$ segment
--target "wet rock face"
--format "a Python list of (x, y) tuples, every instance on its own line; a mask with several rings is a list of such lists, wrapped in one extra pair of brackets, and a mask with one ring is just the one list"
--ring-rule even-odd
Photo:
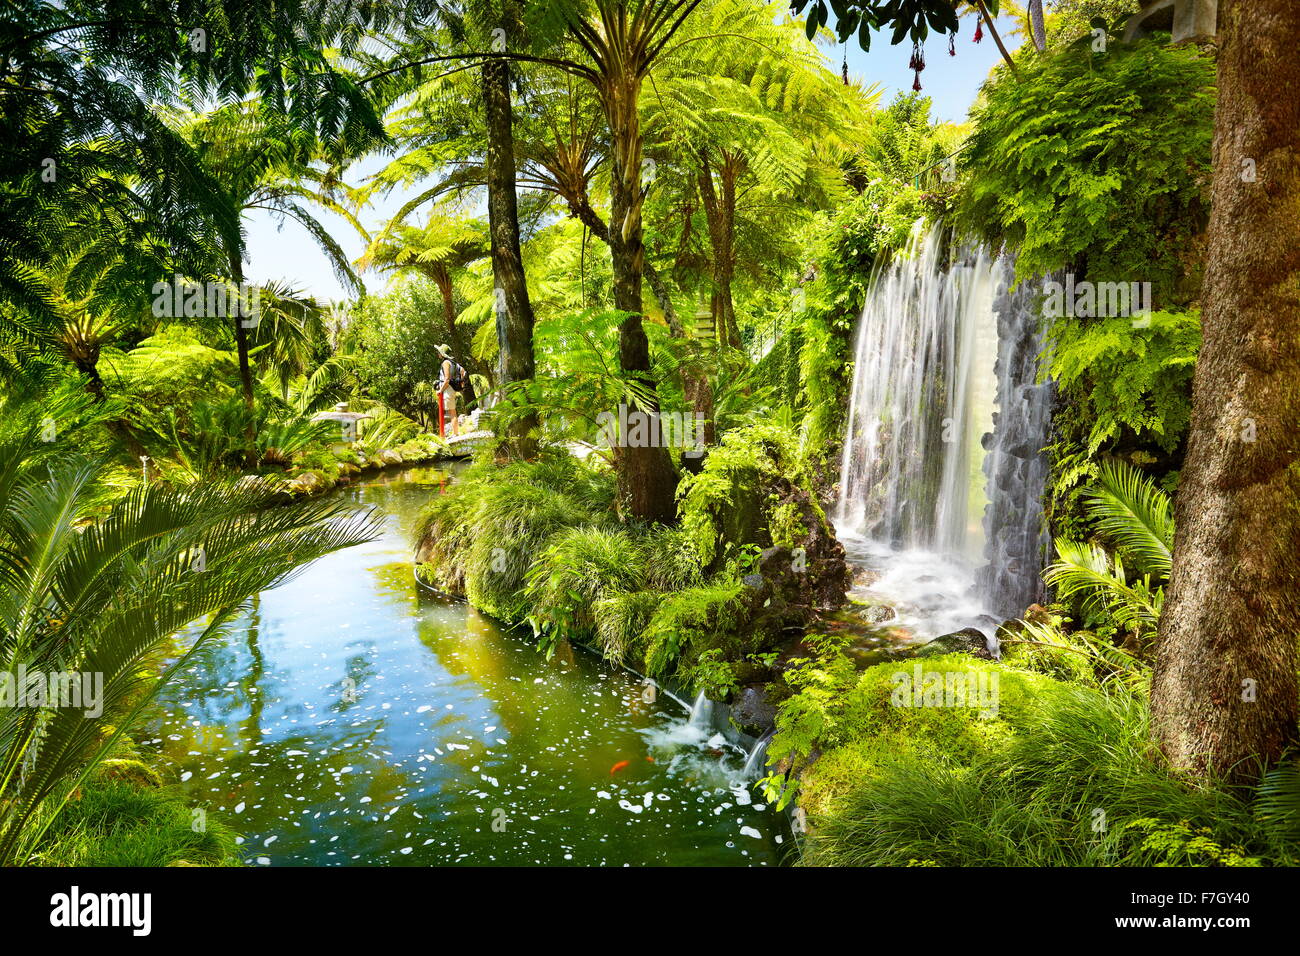
[(864, 590), (871, 587), (880, 579), (881, 575), (879, 571), (867, 567), (859, 566), (851, 569), (851, 585), (852, 589), (860, 589)]
[(754, 683), (742, 687), (734, 694), (730, 709), (730, 716), (733, 723), (737, 728), (754, 737), (761, 737), (774, 727), (777, 707), (770, 684)]
[(791, 548), (768, 549), (782, 551), (789, 555), (788, 572), (796, 575), (804, 592), (803, 603), (817, 610), (828, 611), (842, 607), (853, 582), (843, 547), (836, 536), (832, 527), (804, 489), (787, 483), (777, 508), (793, 508), (800, 531)]
[[(787, 474), (781, 450), (773, 446), (767, 449), (775, 468), (737, 468), (722, 472), (730, 483), (729, 493), (713, 514), (719, 542), (710, 571), (718, 570), (725, 559), (723, 544), (756, 546), (765, 550), (759, 571), (778, 592), (789, 595), (790, 603), (826, 612), (841, 607), (852, 583), (845, 553), (810, 484)], [(786, 588), (796, 583), (798, 589)]]
[(894, 608), (884, 604), (874, 604), (865, 608), (860, 612), (863, 619), (872, 624), (881, 624), (890, 620), (896, 617), (896, 612)]
[[(808, 550), (800, 551), (782, 547), (766, 548), (760, 555), (756, 582), (761, 580), (761, 588), (782, 605), (797, 611), (806, 620), (811, 620), (817, 612), (834, 610), (842, 607), (846, 599), (848, 580), (847, 565), (843, 562), (843, 550), (833, 537), (824, 546), (825, 554), (816, 557)], [(838, 548), (839, 558), (834, 557)]]
[(1025, 282), (1011, 290), (1011, 260), (999, 262), (1000, 276), (994, 307), (997, 317), (999, 348), (996, 363), (998, 412), (995, 416), (995, 431), (984, 436), (981, 444), (987, 452), (983, 466), (989, 498), (984, 518), (986, 564), (976, 575), (986, 602), (999, 614), (1008, 617), (1044, 595), (1040, 572), (1050, 541), (1042, 517), (1041, 499), (1046, 485), (1049, 464), (1043, 448), (1049, 441), (1054, 385), (1038, 382), (1038, 358), (1044, 342), (1035, 300), (1037, 283)]
[(985, 635), (977, 629), (972, 627), (941, 636), (921, 646), (915, 653), (915, 657), (930, 657), (956, 653), (963, 653), (979, 659), (994, 660), (994, 655), (989, 651)]

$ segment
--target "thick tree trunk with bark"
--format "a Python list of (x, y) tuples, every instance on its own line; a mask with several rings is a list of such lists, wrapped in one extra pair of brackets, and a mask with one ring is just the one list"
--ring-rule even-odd
[[(619, 355), (621, 369), (640, 381), (648, 395), (649, 413), (659, 412), (647, 339), (641, 317), (644, 253), (641, 214), (641, 140), (637, 102), (640, 80), (627, 72), (610, 81), (601, 98), (612, 135), (611, 202), (610, 240), (615, 308), (630, 314), (620, 326)], [(676, 473), (666, 447), (629, 447), (622, 449), (618, 478), (620, 499), (633, 518), (667, 523), (675, 518)]]
[(1046, 38), (1043, 5), (1043, 0), (1029, 0), (1027, 8), (1030, 24), (1032, 39), (1037, 50), (1043, 53), (1046, 49)]
[(1300, 34), (1300, 5), (1293, 0), (1228, 0), (1221, 7), (1212, 209), (1202, 313), (1204, 340), (1195, 375), (1192, 424), (1176, 505), (1177, 529), (1172, 576), (1161, 621), (1152, 696), (1153, 731), (1174, 766), (1199, 773), (1224, 773), (1243, 782), (1258, 776), (1257, 758), (1273, 762), (1297, 733), (1297, 638), (1300, 628), (1300, 380), (1300, 63), (1293, 54)]
[[(662, 277), (647, 259), (643, 264), (644, 276), (662, 311), (670, 331), (674, 337), (682, 338), (685, 334), (667, 286)], [(572, 195), (566, 194), (565, 198), (572, 214), (606, 245), (610, 245), (610, 236), (608, 226), (595, 210), (585, 192)]]
[[(704, 420), (703, 439), (706, 445), (713, 445), (715, 437), (713, 389), (706, 370), (697, 362), (690, 363), (680, 371), (684, 393), (694, 412)], [(666, 322), (673, 337), (683, 339), (687, 336), (673, 305), (667, 287), (662, 278), (647, 260), (644, 264), (645, 277), (664, 312)], [(572, 212), (596, 236), (609, 245), (609, 229), (584, 194), (574, 197), (566, 197)], [(699, 351), (697, 343), (694, 348)]]
[[(533, 328), (534, 316), (526, 284), (519, 233), (509, 67), (505, 59), (492, 59), (482, 66), (482, 75), (488, 140), (486, 170), (491, 255), (496, 288), (499, 292), (496, 313), (501, 356), (499, 368), (501, 386), (534, 378)], [(538, 422), (534, 414), (514, 420), (509, 431), (516, 454), (529, 459), (536, 454)]]

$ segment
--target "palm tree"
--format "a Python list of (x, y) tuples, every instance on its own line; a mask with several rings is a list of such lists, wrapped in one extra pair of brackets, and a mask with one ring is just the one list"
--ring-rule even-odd
[[(191, 122), (187, 134), (204, 169), (219, 185), (224, 202), (237, 220), (250, 211), (261, 210), (299, 223), (325, 254), (339, 280), (358, 294), (365, 292), (344, 251), (322, 223), (307, 210), (306, 203), (315, 204), (347, 219), (363, 237), (366, 232), (347, 207), (351, 204), (336, 197), (346, 187), (311, 164), (324, 156), (324, 146), (309, 130), (294, 120), (264, 109), (258, 102), (226, 106)], [(231, 317), (244, 400), (249, 412), (250, 429), (255, 402), (250, 347), (256, 325), (241, 315)], [(244, 245), (242, 232), (224, 245), (221, 261), (212, 264), (218, 275), (236, 285), (244, 284)], [(350, 147), (363, 151), (381, 140), (383, 131), (370, 131), (374, 134), (350, 141)], [(246, 433), (247, 467), (255, 466), (255, 435)]]
[[(94, 716), (59, 699), (0, 709), (0, 865), (21, 862), (79, 784), (125, 734), (160, 687), (185, 667), (198, 649), (222, 634), (253, 595), (278, 583), (307, 561), (368, 539), (376, 529), (372, 518), (337, 501), (311, 500), (270, 508), (275, 492), (250, 485), (198, 484), (181, 491), (142, 484), (95, 521), (101, 466), (62, 443), (40, 442), (35, 426), (12, 421), (0, 445), (0, 670), (12, 682), (19, 673), (102, 676), (102, 714)], [(189, 649), (155, 675), (152, 671), (172, 636), (196, 621)]]

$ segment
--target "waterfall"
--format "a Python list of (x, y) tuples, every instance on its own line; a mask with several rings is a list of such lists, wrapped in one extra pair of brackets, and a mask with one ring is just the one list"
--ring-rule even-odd
[(694, 728), (706, 732), (713, 728), (714, 702), (707, 698), (702, 691), (697, 696), (692, 706), (689, 718), (687, 723), (688, 727)]
[(973, 482), (982, 436), (992, 428), (996, 334), (992, 319), (992, 271), (983, 249), (948, 270), (942, 268), (943, 245), (940, 229), (914, 233), (910, 248), (877, 276), (861, 316), (854, 357), (855, 371), (841, 470), (839, 520), (872, 539), (899, 548), (931, 550), (978, 559), (983, 547), (980, 519), (985, 505), (982, 482)]
[(765, 760), (768, 747), (774, 734), (774, 730), (770, 730), (755, 742), (748, 755), (742, 773), (743, 779), (753, 780), (761, 776), (766, 765)]
[(850, 557), (880, 574), (872, 590), (887, 597), (899, 610), (897, 622), (922, 637), (976, 624), (991, 611), (1007, 616), (1023, 612), (1025, 595), (1034, 598), (1040, 563), (1041, 494), (1047, 469), (1044, 456), (1051, 395), (1050, 387), (1035, 384), (1040, 343), (1031, 284), (1009, 293), (1013, 263), (978, 247), (963, 252), (950, 263), (942, 229), (918, 227), (905, 250), (876, 275), (862, 312), (854, 349), (854, 375), (841, 469), (837, 518)]

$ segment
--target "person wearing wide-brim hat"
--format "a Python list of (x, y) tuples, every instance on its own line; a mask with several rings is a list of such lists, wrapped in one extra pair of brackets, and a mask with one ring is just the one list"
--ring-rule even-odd
[(454, 436), (459, 434), (459, 421), (457, 409), (458, 400), (467, 380), (467, 371), (454, 360), (447, 344), (436, 345), (436, 350), (442, 359), (437, 388), (438, 393), (442, 396), (444, 411), (449, 429), (449, 434)]

